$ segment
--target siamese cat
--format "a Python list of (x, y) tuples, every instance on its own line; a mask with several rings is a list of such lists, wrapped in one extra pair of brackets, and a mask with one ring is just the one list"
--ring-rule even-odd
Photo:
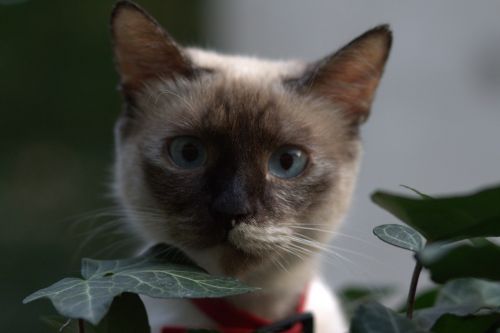
[[(324, 244), (328, 243), (348, 208), (356, 178), (361, 151), (359, 127), (367, 118), (390, 50), (392, 37), (388, 26), (382, 25), (368, 31), (334, 53), (316, 62), (274, 61), (248, 57), (223, 55), (212, 51), (182, 47), (145, 11), (130, 1), (119, 1), (114, 9), (111, 21), (113, 46), (125, 106), (116, 126), (115, 194), (136, 233), (148, 244), (162, 242), (175, 246), (210, 273), (235, 277), (249, 285), (261, 288), (258, 292), (226, 298), (225, 303), (239, 311), (274, 323), (297, 313), (297, 304), (303, 299), (303, 310), (313, 313), (316, 333), (342, 333), (348, 330), (336, 298), (318, 276), (318, 257)], [(252, 332), (225, 328), (211, 315), (189, 300), (167, 300), (145, 299), (152, 332), (182, 332), (182, 328), (218, 329), (223, 332)]]

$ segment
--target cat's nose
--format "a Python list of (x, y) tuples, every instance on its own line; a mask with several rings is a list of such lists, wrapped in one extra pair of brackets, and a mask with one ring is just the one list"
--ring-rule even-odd
[(237, 224), (248, 221), (250, 217), (255, 213), (244, 186), (238, 181), (234, 181), (226, 184), (216, 196), (213, 201), (211, 206), (211, 210), (216, 220), (222, 223), (227, 227), (233, 227)]
[(248, 221), (253, 212), (249, 201), (246, 197), (226, 195), (221, 195), (213, 202), (212, 207), (212, 211), (215, 219), (227, 227), (233, 227), (237, 224)]

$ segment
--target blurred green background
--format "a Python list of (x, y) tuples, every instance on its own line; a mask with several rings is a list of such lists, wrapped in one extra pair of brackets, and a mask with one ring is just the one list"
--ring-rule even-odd
[[(104, 229), (96, 235), (88, 232), (106, 223), (111, 217), (96, 218), (98, 209), (112, 205), (108, 187), (113, 156), (113, 123), (120, 110), (120, 96), (116, 89), (118, 83), (113, 63), (108, 30), (109, 17), (114, 0), (34, 0), (30, 1), (0, 0), (0, 152), (0, 263), (0, 332), (47, 332), (54, 331), (40, 321), (40, 316), (56, 314), (48, 301), (22, 305), (21, 300), (30, 293), (55, 281), (68, 274), (78, 274), (80, 256), (104, 257), (102, 250), (111, 245), (105, 256), (118, 256), (130, 250), (131, 243), (120, 241), (123, 236), (114, 234), (112, 229)], [(181, 43), (194, 44), (202, 41), (201, 21), (204, 11), (201, 1), (175, 1), (139, 0)]]

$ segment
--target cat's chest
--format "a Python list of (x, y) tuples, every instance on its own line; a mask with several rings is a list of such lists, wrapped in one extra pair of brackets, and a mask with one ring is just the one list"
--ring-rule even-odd
[[(167, 327), (184, 327), (195, 328), (216, 329), (217, 325), (199, 310), (189, 300), (179, 299), (155, 299), (147, 297), (143, 297), (144, 302), (148, 313), (152, 333), (161, 333), (162, 328)], [(345, 333), (348, 329), (343, 315), (337, 300), (326, 285), (319, 278), (315, 278), (311, 284), (306, 298), (305, 311), (312, 312), (314, 316), (315, 329), (315, 333)]]

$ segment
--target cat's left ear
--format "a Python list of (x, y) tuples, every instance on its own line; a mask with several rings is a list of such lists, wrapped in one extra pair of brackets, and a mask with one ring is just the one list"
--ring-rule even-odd
[(358, 125), (364, 122), (368, 117), (376, 89), (383, 73), (384, 67), (388, 57), (392, 41), (392, 33), (387, 25), (382, 25), (366, 32), (333, 54), (315, 63), (309, 65), (304, 74), (299, 78), (287, 80), (291, 85), (306, 93), (313, 93), (331, 100), (335, 104), (342, 108), (353, 125)]
[(121, 78), (121, 88), (126, 95), (143, 87), (144, 83), (152, 79), (182, 77), (190, 77), (195, 71), (190, 60), (185, 54), (183, 50), (156, 21), (147, 12), (131, 1), (122, 0), (115, 5), (111, 19), (111, 31), (115, 56), (117, 64), (117, 68)]

